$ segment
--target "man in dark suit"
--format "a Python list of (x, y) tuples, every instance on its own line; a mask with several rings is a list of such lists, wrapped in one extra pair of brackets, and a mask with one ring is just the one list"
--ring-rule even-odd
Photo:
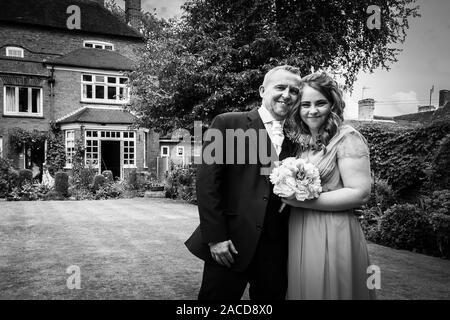
[[(205, 161), (198, 168), (196, 185), (200, 224), (185, 244), (192, 253), (205, 261), (201, 288), (199, 294), (199, 300), (240, 299), (248, 283), (250, 284), (250, 299), (255, 300), (269, 299), (276, 300), (285, 300), (287, 285), (288, 207), (280, 213), (281, 199), (273, 193), (273, 186), (268, 179), (268, 166), (274, 164), (262, 161), (261, 153), (262, 149), (271, 150), (272, 159), (280, 160), (292, 155), (293, 145), (284, 135), (282, 129), (286, 118), (294, 105), (299, 101), (300, 73), (297, 68), (289, 66), (280, 66), (269, 71), (259, 89), (263, 104), (259, 109), (248, 112), (227, 113), (219, 115), (214, 119), (208, 132), (215, 132), (222, 136), (219, 140), (217, 135), (207, 134), (202, 155), (205, 160), (205, 150), (211, 150), (212, 143), (221, 146), (223, 150), (215, 150), (212, 155), (217, 161)], [(230, 131), (237, 133), (247, 132), (249, 137), (256, 133), (256, 142), (249, 138), (243, 143), (237, 146), (233, 143), (236, 136), (229, 135)], [(259, 156), (253, 161), (255, 155)]]

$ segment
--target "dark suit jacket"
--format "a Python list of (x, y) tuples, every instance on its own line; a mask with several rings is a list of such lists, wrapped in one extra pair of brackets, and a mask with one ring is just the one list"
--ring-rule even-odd
[[(289, 210), (288, 206), (282, 213), (278, 213), (281, 203), (281, 199), (273, 194), (273, 186), (270, 182), (268, 175), (261, 175), (261, 169), (263, 165), (258, 157), (257, 163), (253, 164), (249, 161), (251, 152), (258, 154), (260, 137), (256, 145), (246, 141), (245, 146), (246, 151), (245, 155), (246, 163), (242, 164), (207, 164), (203, 163), (198, 167), (196, 184), (198, 205), (200, 218), (200, 224), (189, 239), (185, 243), (188, 249), (196, 256), (206, 261), (213, 262), (208, 243), (225, 241), (231, 239), (239, 254), (234, 256), (235, 262), (232, 266), (232, 270), (243, 271), (249, 264), (254, 254), (262, 233), (269, 240), (264, 243), (278, 244), (282, 248), (287, 247), (287, 223)], [(277, 155), (257, 110), (247, 112), (219, 114), (213, 121), (210, 128), (218, 129), (224, 135), (223, 146), (227, 144), (225, 129), (241, 129), (245, 131), (249, 129), (261, 130), (265, 136), (269, 150)], [(280, 156), (280, 160), (292, 154), (292, 143), (285, 137)], [(211, 146), (212, 141), (204, 141), (203, 150)], [(235, 143), (234, 154), (243, 150), (237, 150)], [(267, 250), (277, 250), (276, 246)], [(226, 158), (225, 147), (223, 158)], [(278, 255), (276, 259), (280, 259)]]

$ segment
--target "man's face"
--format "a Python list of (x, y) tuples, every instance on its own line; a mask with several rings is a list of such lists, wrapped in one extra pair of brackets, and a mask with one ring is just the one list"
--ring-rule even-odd
[(277, 120), (282, 120), (286, 118), (292, 108), (299, 100), (299, 89), (301, 80), (299, 76), (285, 70), (277, 70), (267, 79), (267, 83), (259, 88), (260, 94), (262, 98), (262, 104), (272, 115)]

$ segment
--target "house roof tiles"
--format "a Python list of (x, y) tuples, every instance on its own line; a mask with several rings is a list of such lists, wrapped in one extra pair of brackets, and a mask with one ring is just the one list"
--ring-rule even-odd
[(133, 70), (133, 61), (122, 55), (114, 51), (100, 49), (86, 48), (79, 48), (63, 56), (46, 62), (51, 65), (60, 65), (76, 67), (84, 67), (98, 69), (117, 70), (126, 71)]
[(115, 16), (108, 10), (94, 1), (88, 0), (16, 0), (8, 1), (8, 5), (3, 5), (0, 11), (0, 21), (4, 22), (24, 24), (68, 30), (67, 25), (67, 20), (73, 13), (67, 13), (68, 6), (75, 5), (80, 8), (80, 12), (81, 30), (71, 30), (76, 31), (120, 36), (138, 38), (143, 38), (139, 33)]
[(130, 125), (134, 123), (135, 117), (130, 112), (123, 110), (118, 109), (89, 107), (84, 107), (76, 112), (65, 117), (64, 117), (56, 122), (60, 124), (75, 123), (85, 123), (108, 124), (125, 124)]

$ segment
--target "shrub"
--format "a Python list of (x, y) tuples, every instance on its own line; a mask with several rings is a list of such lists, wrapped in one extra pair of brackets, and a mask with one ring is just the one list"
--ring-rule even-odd
[(102, 175), (106, 178), (107, 182), (114, 182), (114, 179), (112, 171), (108, 170), (104, 170), (102, 173)]
[(367, 240), (377, 243), (380, 242), (380, 238), (381, 234), (380, 229), (381, 218), (383, 213), (378, 207), (372, 207), (370, 208), (366, 208), (363, 210), (363, 214), (361, 218), (361, 226)]
[(68, 189), (69, 185), (68, 180), (68, 174), (65, 172), (57, 172), (55, 176), (55, 190), (59, 192), (60, 194), (64, 196), (68, 196)]
[(377, 207), (382, 212), (386, 211), (390, 207), (397, 202), (397, 196), (395, 192), (387, 180), (376, 176), (373, 176), (372, 183), (370, 199), (366, 205), (367, 208)]
[(94, 200), (95, 198), (93, 193), (88, 189), (83, 189), (85, 188), (79, 189), (73, 188), (75, 189), (71, 190), (71, 198), (75, 200)]
[(411, 204), (401, 204), (399, 205), (395, 205), (388, 209), (381, 218), (380, 225), (380, 238), (381, 244), (387, 245), (399, 249), (414, 250), (419, 252), (432, 254), (436, 253), (436, 239), (434, 235), (433, 228), (425, 212), (416, 206)]
[(191, 203), (196, 204), (197, 200), (196, 193), (195, 179), (196, 171), (194, 168), (189, 168), (187, 169), (183, 168), (179, 168), (171, 171), (166, 181), (165, 186), (166, 197), (171, 198), (180, 198)]
[(4, 197), (8, 192), (10, 187), (10, 173), (12, 169), (9, 161), (0, 157), (0, 197)]
[(106, 180), (105, 176), (104, 176), (100, 174), (96, 174), (94, 178), (92, 188), (94, 192), (96, 191), (105, 184)]
[(46, 190), (41, 184), (32, 184), (28, 182), (24, 182), (21, 186), (14, 187), (8, 197), (8, 200), (19, 201), (33, 201), (41, 199), (44, 197)]
[(95, 199), (98, 200), (116, 198), (120, 198), (124, 191), (122, 185), (119, 183), (107, 183), (103, 185), (99, 187), (99, 188), (95, 193)]
[[(427, 180), (435, 178), (427, 176), (428, 164), (433, 163), (447, 163), (446, 156), (448, 152), (447, 143), (445, 137), (450, 134), (450, 121), (436, 121), (426, 126), (413, 129), (392, 129), (385, 126), (377, 125), (366, 125), (357, 129), (368, 139), (371, 156), (371, 168), (381, 177), (387, 180), (396, 192), (400, 199), (408, 201), (417, 197)], [(440, 165), (436, 169), (444, 169), (444, 166)], [(436, 155), (438, 152), (440, 156)]]
[(47, 145), (47, 153), (46, 162), (47, 168), (50, 174), (53, 175), (64, 168), (66, 162), (65, 141), (64, 136), (60, 131), (55, 128), (52, 128), (52, 132), (48, 134)]
[(19, 186), (21, 186), (26, 183), (32, 183), (33, 177), (32, 171), (28, 169), (22, 169), (18, 171), (19, 175), (18, 182)]
[(55, 190), (51, 190), (44, 196), (44, 200), (64, 200), (65, 198), (60, 192)]
[(19, 172), (17, 170), (11, 169), (9, 173), (9, 189), (11, 189), (15, 187), (19, 186)]
[(450, 133), (439, 142), (439, 146), (432, 160), (431, 164), (432, 170), (432, 174), (430, 178), (431, 189), (445, 189), (450, 188)]
[(89, 189), (92, 185), (94, 178), (96, 175), (97, 169), (91, 168), (87, 167), (89, 168), (81, 168), (79, 169), (77, 174), (73, 176), (73, 185), (78, 189)]
[(132, 170), (129, 174), (128, 176), (127, 183), (130, 189), (131, 190), (135, 190), (139, 189), (139, 181), (138, 174), (136, 170)]
[(450, 258), (450, 190), (440, 190), (432, 193), (431, 196), (425, 197), (423, 200), (423, 206), (424, 210), (428, 213), (430, 222), (436, 235), (437, 246), (441, 256), (448, 258)]

